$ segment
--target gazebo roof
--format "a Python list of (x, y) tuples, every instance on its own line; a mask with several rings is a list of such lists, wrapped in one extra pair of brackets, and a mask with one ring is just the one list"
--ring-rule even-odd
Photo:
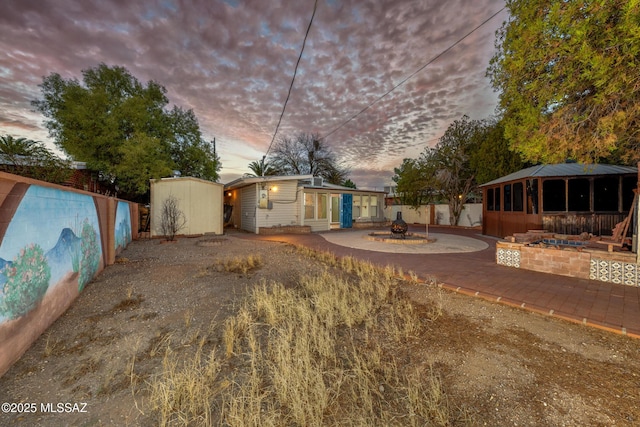
[(637, 167), (601, 164), (560, 163), (562, 164), (540, 165), (526, 168), (486, 183), (480, 186), (483, 187), (517, 180), (526, 178), (543, 177), (566, 177), (591, 176), (616, 175), (637, 174)]

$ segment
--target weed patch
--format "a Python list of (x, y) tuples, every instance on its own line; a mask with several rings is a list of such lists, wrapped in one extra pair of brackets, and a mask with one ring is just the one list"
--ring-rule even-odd
[[(205, 352), (203, 339), (192, 358), (182, 362), (166, 341), (163, 369), (149, 383), (152, 410), (161, 426), (174, 423), (210, 425), (443, 425), (466, 424), (466, 415), (448, 402), (437, 373), (431, 368), (417, 369), (400, 365), (395, 361), (407, 341), (420, 335), (426, 326), (411, 302), (397, 291), (399, 280), (397, 272), (391, 268), (382, 269), (349, 257), (338, 259), (329, 254), (304, 252), (327, 266), (321, 275), (300, 277), (296, 287), (286, 287), (281, 283), (263, 281), (253, 288), (233, 316), (226, 319), (222, 328), (221, 345)], [(220, 271), (244, 274), (262, 263), (253, 257), (221, 261), (216, 267)]]

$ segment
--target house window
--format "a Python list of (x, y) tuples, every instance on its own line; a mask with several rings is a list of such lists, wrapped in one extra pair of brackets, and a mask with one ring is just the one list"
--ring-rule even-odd
[(376, 196), (370, 196), (370, 216), (373, 217), (377, 217), (378, 215), (378, 197)]
[(566, 211), (566, 189), (565, 180), (561, 179), (550, 179), (548, 180), (544, 180), (542, 186), (543, 196), (542, 194), (543, 202), (543, 211), (547, 212), (550, 211)]
[(504, 186), (504, 201), (503, 205), (504, 207), (504, 211), (510, 211), (512, 210), (511, 197), (511, 186), (512, 185), (508, 184)]
[(568, 211), (590, 211), (590, 183), (589, 179), (583, 178), (573, 179), (568, 180)]
[(500, 199), (501, 193), (500, 187), (499, 187), (495, 189), (495, 209), (496, 211), (500, 211), (501, 207), (500, 204), (501, 197)]
[(603, 177), (594, 179), (594, 211), (611, 211), (616, 212), (618, 211), (619, 179), (618, 177)]
[(494, 209), (494, 189), (488, 189), (487, 192), (487, 210), (489, 211), (493, 211)]
[(369, 196), (362, 195), (361, 212), (361, 217), (369, 217)]
[(327, 218), (328, 206), (328, 199), (327, 194), (321, 193), (317, 195), (317, 219), (325, 219)]
[(523, 196), (524, 198), (523, 184), (522, 182), (518, 182), (513, 184), (513, 211), (522, 212), (523, 210)]
[(315, 203), (315, 193), (304, 193), (304, 219), (314, 219)]
[(361, 215), (360, 205), (361, 201), (361, 196), (357, 195), (353, 196), (352, 214), (353, 218), (359, 218)]

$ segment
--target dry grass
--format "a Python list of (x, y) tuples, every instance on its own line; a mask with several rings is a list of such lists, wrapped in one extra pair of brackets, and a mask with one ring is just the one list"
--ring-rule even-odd
[(238, 256), (218, 261), (214, 265), (215, 270), (220, 271), (242, 274), (246, 274), (249, 272), (262, 266), (263, 262), (262, 257), (259, 255), (250, 254), (243, 257)]
[[(159, 339), (153, 350), (165, 349), (162, 370), (149, 380), (150, 408), (160, 425), (220, 425), (231, 426), (294, 425), (307, 426), (330, 425), (441, 425), (465, 424), (465, 416), (447, 401), (437, 374), (430, 368), (419, 369), (398, 364), (394, 356), (409, 340), (420, 335), (428, 323), (416, 311), (411, 302), (398, 292), (398, 272), (391, 268), (382, 269), (349, 257), (338, 259), (332, 255), (297, 249), (298, 253), (322, 262), (326, 267), (324, 274), (300, 277), (295, 288), (287, 288), (283, 284), (262, 282), (255, 286), (233, 316), (224, 321), (218, 346), (204, 351), (207, 334), (203, 334), (195, 352), (188, 358), (172, 348), (175, 344), (166, 336)], [(229, 259), (218, 264), (217, 270), (244, 274), (262, 263), (259, 258)], [(439, 315), (437, 308), (429, 314)]]

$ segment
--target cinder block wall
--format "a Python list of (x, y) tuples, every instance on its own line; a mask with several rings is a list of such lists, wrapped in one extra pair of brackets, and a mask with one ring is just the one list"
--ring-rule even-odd
[(72, 303), (88, 283), (108, 265), (114, 263), (116, 254), (138, 237), (138, 204), (6, 173), (0, 173), (0, 376), (6, 372), (10, 367), (31, 345)]

